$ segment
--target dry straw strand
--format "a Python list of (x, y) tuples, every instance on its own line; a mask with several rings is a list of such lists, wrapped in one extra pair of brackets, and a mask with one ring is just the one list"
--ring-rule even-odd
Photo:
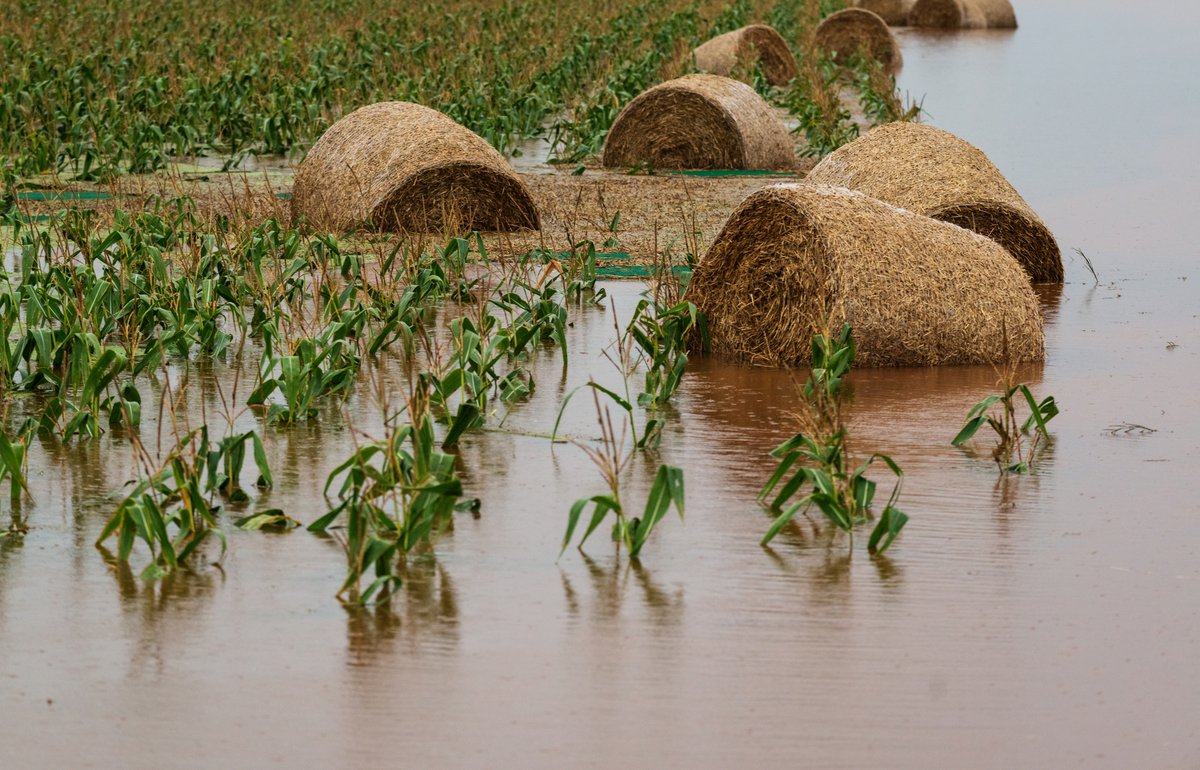
[(942, 28), (990, 28), (1001, 29), (1017, 27), (1016, 17), (1010, 0), (917, 0), (910, 10), (908, 16), (908, 24), (912, 26)]
[(787, 85), (797, 74), (797, 63), (786, 41), (775, 29), (767, 25), (755, 24), (722, 34), (707, 41), (695, 49), (693, 56), (697, 69), (712, 74), (728, 76), (734, 71), (740, 61), (752, 58), (757, 60), (768, 83), (777, 86)]
[(860, 8), (847, 8), (831, 15), (822, 21), (815, 30), (813, 40), (815, 46), (819, 49), (831, 52), (841, 59), (863, 52), (882, 63), (889, 72), (896, 72), (902, 67), (902, 57), (899, 44), (884, 19), (871, 11)]
[(380, 230), (420, 233), (452, 230), (507, 231), (539, 228), (539, 216), (528, 190), (501, 155), (477, 135), (436, 110), (408, 102), (385, 102), (364, 106), (335, 122), (309, 151), (297, 170), (292, 195), (293, 220), (302, 218), (315, 227), (344, 232), (365, 223)]
[(857, 0), (852, 6), (875, 13), (879, 16), (890, 26), (906, 26), (908, 13), (915, 0)]
[(727, 169), (792, 170), (796, 163), (794, 142), (786, 128), (764, 100), (747, 84), (722, 76), (707, 74), (693, 74), (672, 80), (645, 91), (628, 104), (617, 117), (606, 139), (602, 165), (612, 168), (645, 165), (663, 169)]
[(897, 206), (974, 230), (996, 241), (1010, 251), (1034, 282), (1060, 282), (1064, 279), (1061, 252), (1050, 230), (982, 151), (957, 136), (928, 125), (897, 121), (874, 129), (824, 158), (805, 179), (811, 183), (848, 187)]
[(796, 367), (810, 363), (810, 340), (815, 330), (852, 324), (858, 345), (856, 365), (864, 367), (980, 364), (1044, 359), (1043, 320), (1033, 289), (1013, 257), (994, 242), (965, 229), (907, 211), (844, 188), (799, 184), (778, 184), (753, 193), (735, 211), (694, 273), (686, 297), (708, 316), (712, 351), (758, 366)]

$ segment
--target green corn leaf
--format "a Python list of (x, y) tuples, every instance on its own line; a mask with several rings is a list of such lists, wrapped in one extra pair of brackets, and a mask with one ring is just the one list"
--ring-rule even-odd
[(884, 510), (870, 536), (868, 542), (868, 551), (873, 554), (881, 554), (887, 551), (910, 518), (907, 515), (893, 506), (889, 505)]

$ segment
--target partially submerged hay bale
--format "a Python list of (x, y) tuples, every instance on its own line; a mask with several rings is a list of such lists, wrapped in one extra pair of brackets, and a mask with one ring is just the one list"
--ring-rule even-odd
[(858, 345), (857, 367), (995, 363), (1044, 359), (1043, 321), (1033, 289), (1013, 257), (992, 241), (970, 231), (900, 209), (845, 188), (781, 183), (752, 194), (735, 211), (694, 273), (685, 297), (707, 314), (712, 350), (758, 366), (803, 366), (810, 362), (813, 332), (851, 323)]
[(718, 75), (694, 74), (674, 79), (643, 92), (625, 107), (614, 122), (605, 142), (602, 162), (605, 167), (621, 167), (645, 164), (662, 169), (726, 169), (791, 170), (795, 165), (794, 143), (787, 130), (765, 101), (747, 84)]
[(757, 60), (768, 83), (783, 87), (796, 77), (798, 70), (795, 58), (786, 41), (775, 29), (767, 25), (754, 24), (717, 36), (700, 45), (693, 53), (697, 69), (716, 75), (729, 76), (736, 68), (740, 61)]
[(304, 218), (316, 227), (345, 232), (365, 222), (378, 229), (408, 232), (436, 232), (448, 228), (485, 231), (511, 231), (539, 227), (539, 216), (527, 189), (504, 158), (480, 137), (436, 110), (408, 102), (384, 102), (361, 107), (333, 124), (312, 147), (298, 168), (292, 193), (292, 219)]
[(883, 64), (887, 71), (896, 72), (902, 67), (902, 57), (897, 40), (885, 21), (875, 13), (861, 8), (847, 8), (824, 19), (815, 29), (813, 41), (816, 48), (834, 53), (838, 59), (845, 59), (857, 53), (865, 53)]
[(824, 158), (806, 178), (807, 182), (848, 187), (897, 206), (979, 232), (1008, 249), (1035, 282), (1060, 282), (1064, 279), (1061, 252), (1049, 229), (981, 150), (954, 135), (931, 126), (898, 121), (874, 129)]
[(870, 11), (878, 15), (890, 26), (903, 26), (907, 24), (907, 18), (909, 10), (913, 4), (914, 0), (856, 0), (852, 6)]
[(909, 11), (908, 24), (912, 26), (942, 28), (1017, 28), (1017, 23), (1015, 13), (1009, 0), (918, 0)]

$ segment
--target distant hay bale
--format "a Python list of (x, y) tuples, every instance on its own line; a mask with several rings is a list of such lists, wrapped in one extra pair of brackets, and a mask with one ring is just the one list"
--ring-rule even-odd
[(791, 170), (795, 165), (794, 141), (787, 130), (765, 101), (747, 84), (722, 76), (706, 74), (694, 74), (671, 80), (645, 91), (628, 104), (617, 117), (606, 139), (602, 160), (604, 167), (623, 167), (644, 164), (663, 169), (728, 169)]
[(502, 232), (539, 228), (539, 214), (524, 184), (501, 155), (476, 134), (437, 111), (413, 103), (385, 102), (361, 107), (333, 124), (310, 149), (298, 168), (292, 193), (292, 219), (303, 218), (316, 227), (343, 232), (365, 223), (383, 230), (420, 233), (452, 228)]
[(908, 13), (915, 0), (857, 0), (851, 5), (855, 7), (870, 11), (878, 15), (890, 26), (906, 26)]
[(767, 25), (754, 24), (717, 36), (697, 47), (693, 53), (696, 67), (706, 73), (728, 76), (734, 71), (739, 61), (752, 56), (758, 61), (767, 80), (771, 85), (784, 86), (796, 77), (798, 70), (795, 58), (786, 41), (775, 29)]
[(885, 21), (877, 14), (861, 8), (847, 8), (824, 19), (815, 29), (813, 41), (817, 48), (834, 53), (838, 59), (844, 59), (863, 51), (881, 63), (889, 73), (898, 71), (902, 65), (902, 57), (899, 44)]
[(828, 155), (805, 177), (807, 182), (848, 187), (897, 206), (979, 232), (1008, 249), (1035, 282), (1060, 282), (1064, 279), (1061, 252), (1049, 229), (981, 150), (954, 135), (931, 126), (906, 122), (882, 125)]
[(778, 184), (753, 193), (735, 211), (695, 271), (685, 296), (707, 315), (712, 351), (758, 366), (794, 367), (810, 364), (812, 334), (818, 330), (852, 324), (857, 342), (857, 367), (977, 364), (1044, 359), (1043, 319), (1033, 289), (1013, 257), (995, 243), (972, 232), (895, 207), (844, 188), (799, 184)]
[(1010, 0), (918, 0), (909, 11), (908, 24), (912, 26), (942, 28), (1017, 28), (1017, 22)]

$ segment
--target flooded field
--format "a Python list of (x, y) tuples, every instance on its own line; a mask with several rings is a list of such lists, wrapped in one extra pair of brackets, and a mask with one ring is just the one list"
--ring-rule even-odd
[[(537, 391), (495, 430), (467, 435), (459, 450), (466, 492), (483, 500), (479, 515), (461, 514), (433, 557), (416, 559), (390, 606), (346, 609), (333, 598), (345, 575), (345, 556), (337, 542), (298, 530), (283, 534), (229, 530), (225, 562), (147, 582), (93, 546), (131, 473), (132, 449), (120, 431), (77, 445), (34, 441), (23, 539), (0, 539), (0, 753), (4, 767), (668, 766), (673, 767), (1200, 767), (1200, 547), (1193, 479), (1200, 464), (1200, 251), (1189, 227), (1200, 215), (1199, 100), (1189, 82), (1200, 62), (1192, 31), (1200, 13), (1168, 5), (1044, 0), (1015, 3), (1022, 27), (1014, 32), (900, 33), (905, 62), (899, 86), (924, 97), (929, 120), (983, 148), (1057, 235), (1067, 261), (1067, 284), (1042, 293), (1048, 361), (1022, 373), (1036, 394), (1054, 394), (1061, 408), (1045, 458), (1031, 476), (999, 478), (991, 461), (949, 446), (968, 409), (996, 387), (991, 367), (857, 371), (852, 374), (854, 452), (886, 451), (906, 470), (901, 506), (913, 519), (886, 556), (873, 559), (826, 525), (787, 529), (766, 549), (758, 543), (771, 519), (754, 500), (772, 467), (766, 453), (791, 434), (799, 395), (790, 375), (694, 359), (673, 403), (660, 457), (686, 472), (686, 522), (668, 516), (633, 566), (602, 535), (556, 559), (571, 502), (605, 487), (581, 448), (548, 440), (565, 393), (592, 378), (614, 387), (621, 381), (603, 354), (637, 302), (641, 283), (607, 282), (613, 305), (586, 310), (568, 331), (569, 367), (551, 352), (533, 360)], [(344, 404), (327, 404), (316, 421), (264, 434), (276, 486), (256, 502), (308, 523), (326, 511), (325, 477), (353, 450), (356, 430), (379, 435), (381, 415), (364, 382)], [(234, 375), (200, 366), (190, 386), (189, 416), (213, 422)], [(568, 407), (560, 432), (586, 443), (597, 434), (591, 402), (580, 395)], [(656, 465), (639, 457), (626, 483), (630, 500), (643, 500)], [(388, 376), (401, 389), (404, 366), (397, 362)], [(143, 435), (154, 435), (158, 417), (147, 414)], [(1095, 265), (1095, 281), (1076, 247)]]

